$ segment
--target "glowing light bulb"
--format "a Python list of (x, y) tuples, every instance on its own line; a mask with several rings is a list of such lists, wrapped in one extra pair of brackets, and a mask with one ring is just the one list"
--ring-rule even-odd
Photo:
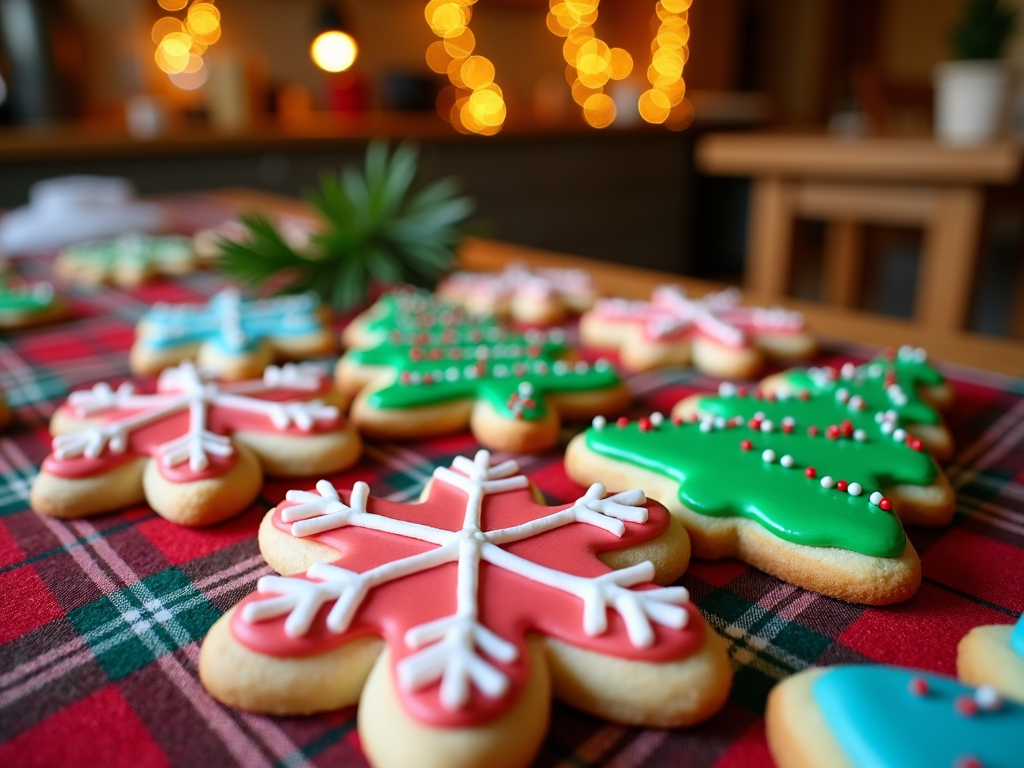
[(311, 56), (315, 64), (322, 69), (329, 72), (341, 72), (350, 68), (357, 57), (358, 49), (355, 41), (349, 34), (336, 30), (332, 30), (321, 34), (314, 40), (310, 50)]

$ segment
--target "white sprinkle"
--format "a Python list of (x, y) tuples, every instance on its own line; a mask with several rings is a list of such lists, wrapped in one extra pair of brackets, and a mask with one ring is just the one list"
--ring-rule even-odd
[(842, 403), (846, 403), (849, 399), (850, 395), (848, 390), (844, 388), (839, 388), (835, 394), (836, 399)]
[(906, 431), (902, 429), (896, 429), (892, 434), (893, 440), (897, 442), (902, 442), (906, 439), (907, 435)]
[(795, 426), (795, 419), (791, 416), (785, 416), (781, 421), (781, 425), (784, 427), (791, 427)]
[(709, 433), (713, 431), (714, 427), (714, 420), (710, 417), (706, 417), (699, 425), (699, 430), (703, 433)]
[(780, 462), (781, 465), (786, 468), (792, 468), (794, 465), (794, 458), (790, 455), (786, 454), (781, 457)]
[(726, 418), (718, 416), (714, 420), (714, 425), (716, 429), (724, 429), (726, 426)]
[(605, 417), (598, 415), (593, 418), (592, 423), (592, 427), (596, 430), (600, 431), (606, 426), (607, 422)]
[(867, 436), (865, 430), (861, 429), (856, 429), (853, 433), (853, 439), (858, 442), (864, 442)]
[(753, 418), (759, 420), (763, 420), (766, 418), (766, 414), (762, 411), (759, 411), (754, 414)]
[(889, 421), (886, 421), (881, 424), (880, 428), (883, 433), (888, 435), (894, 433), (895, 427), (893, 423)]
[(664, 417), (662, 413), (658, 412), (654, 412), (650, 415), (649, 419), (652, 425), (656, 427), (661, 425), (664, 421)]
[(475, 355), (477, 359), (487, 359), (490, 354), (490, 350), (485, 346), (478, 346), (475, 351)]
[(896, 421), (899, 415), (897, 411), (893, 409), (890, 409), (885, 412), (885, 418), (890, 421)]
[(575, 368), (576, 373), (582, 374), (588, 372), (590, 368), (589, 364), (585, 361), (580, 361), (576, 363)]
[(463, 372), (466, 378), (473, 379), (477, 378), (477, 370), (475, 366), (470, 365), (465, 368)]
[(594, 369), (598, 371), (605, 371), (610, 369), (611, 365), (609, 361), (604, 358), (599, 358), (594, 364)]
[(410, 382), (413, 384), (418, 384), (421, 382), (422, 378), (421, 374), (417, 372), (410, 372)]
[(826, 475), (821, 478), (820, 483), (823, 488), (830, 489), (835, 485), (834, 479), (830, 476)]
[(718, 392), (719, 396), (726, 398), (736, 396), (737, 391), (735, 384), (728, 382), (722, 382), (719, 387)]
[(874, 416), (874, 421), (880, 425), (885, 418), (882, 412), (876, 412)]
[(451, 381), (455, 381), (460, 378), (460, 374), (459, 370), (455, 367), (449, 367), (445, 372), (444, 376), (446, 380)]
[(997, 710), (1001, 707), (1003, 702), (1002, 697), (997, 689), (990, 685), (982, 685), (977, 688), (974, 695), (975, 701), (980, 709), (986, 711), (993, 711)]
[(556, 376), (563, 376), (567, 374), (569, 369), (567, 363), (562, 360), (558, 360), (553, 364), (552, 368)]
[(841, 371), (841, 375), (843, 379), (852, 379), (855, 374), (855, 367), (852, 362), (848, 362), (842, 365)]
[(510, 370), (508, 366), (504, 364), (498, 364), (493, 366), (492, 372), (495, 377), (502, 378), (506, 377), (510, 375)]
[(524, 381), (519, 384), (517, 388), (519, 395), (525, 398), (528, 398), (532, 396), (534, 392), (534, 388), (532, 384), (528, 381)]
[(852, 496), (857, 496), (861, 495), (863, 489), (860, 484), (855, 482), (851, 482), (847, 488), (847, 492)]
[(854, 410), (860, 410), (864, 407), (864, 402), (862, 397), (858, 395), (855, 395), (850, 398), (849, 403), (849, 407)]
[(776, 457), (775, 452), (771, 449), (767, 449), (763, 451), (762, 456), (763, 461), (767, 463), (771, 463), (775, 461)]
[(877, 363), (873, 363), (868, 368), (868, 374), (873, 378), (877, 378), (883, 375), (884, 370), (882, 365)]
[(760, 427), (761, 432), (769, 433), (774, 430), (774, 423), (770, 420), (765, 419), (761, 424)]
[(870, 503), (877, 506), (884, 497), (879, 491), (875, 491), (870, 495), (869, 500)]

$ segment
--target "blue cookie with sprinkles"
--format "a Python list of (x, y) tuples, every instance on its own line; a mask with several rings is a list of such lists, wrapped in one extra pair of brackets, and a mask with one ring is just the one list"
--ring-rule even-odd
[(278, 362), (303, 360), (333, 353), (336, 348), (335, 336), (315, 294), (305, 294), (250, 301), (242, 300), (237, 290), (227, 289), (215, 295), (206, 305), (183, 304), (157, 304), (143, 317), (137, 328), (137, 337), (130, 354), (131, 370), (137, 375), (154, 375), (187, 359), (196, 360), (200, 369), (223, 380), (235, 381), (258, 377), (267, 365)]
[(969, 687), (945, 676), (896, 667), (865, 665), (806, 670), (783, 681), (770, 692), (766, 716), (766, 730), (769, 747), (778, 768), (1020, 768), (1024, 763), (1024, 706), (1005, 699), (994, 686)]

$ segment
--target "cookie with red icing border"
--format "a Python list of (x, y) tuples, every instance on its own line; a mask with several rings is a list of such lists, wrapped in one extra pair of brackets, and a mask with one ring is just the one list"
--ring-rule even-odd
[(220, 702), (243, 709), (285, 715), (305, 714), (358, 704), (359, 741), (374, 766), (528, 766), (546, 733), (552, 696), (592, 714), (629, 725), (676, 728), (713, 716), (726, 699), (732, 674), (721, 639), (706, 624), (682, 587), (665, 587), (685, 569), (688, 548), (685, 534), (662, 507), (635, 490), (610, 496), (597, 484), (572, 504), (547, 508), (513, 460), (493, 465), (486, 450), (472, 459), (462, 457), (435, 471), (419, 505), (398, 504), (371, 497), (364, 482), (344, 493), (322, 480), (313, 492), (294, 492), (263, 521), (259, 544), (270, 565), (289, 575), (261, 577), (256, 591), (212, 626), (202, 646), (199, 666), (202, 683)]
[(793, 362), (811, 358), (816, 350), (816, 341), (807, 329), (802, 314), (782, 309), (740, 306), (740, 293), (734, 288), (692, 299), (679, 286), (663, 285), (654, 289), (650, 302), (619, 299), (601, 299), (580, 320), (580, 335), (585, 346), (618, 349), (622, 365), (631, 370), (644, 371), (670, 366), (691, 364), (708, 374), (730, 378), (748, 378), (757, 374), (766, 358)]
[(806, 670), (782, 681), (770, 692), (766, 713), (766, 734), (771, 754), (778, 768), (906, 768), (910, 766), (953, 768), (1016, 768), (1024, 763), (1024, 706), (1004, 699), (990, 686), (971, 688), (945, 676), (909, 669), (875, 665), (858, 665)]
[(324, 401), (335, 398), (330, 380), (314, 367), (301, 365), (269, 366), (262, 379), (220, 384), (203, 378), (188, 361), (161, 373), (155, 393), (140, 393), (128, 382), (115, 389), (104, 383), (70, 395), (51, 420), (53, 451), (44, 461), (31, 490), (31, 506), (39, 513), (55, 517), (73, 519), (110, 511), (145, 501), (161, 516), (183, 525), (207, 525), (232, 517), (247, 508), (257, 497), (264, 473), (284, 477), (331, 473), (355, 464), (362, 451), (358, 434), (346, 424), (337, 406)]
[(993, 625), (974, 627), (958, 644), (957, 669), (959, 678), (970, 685), (991, 685), (1006, 696), (1024, 704), (1024, 615), (1013, 625)]
[(549, 326), (562, 322), (568, 315), (580, 313), (590, 308), (599, 294), (589, 273), (581, 269), (542, 268), (532, 269), (520, 263), (511, 263), (501, 272), (455, 272), (439, 285), (437, 291), (439, 297), (463, 308), (472, 314), (487, 316), (491, 315), (530, 325)]

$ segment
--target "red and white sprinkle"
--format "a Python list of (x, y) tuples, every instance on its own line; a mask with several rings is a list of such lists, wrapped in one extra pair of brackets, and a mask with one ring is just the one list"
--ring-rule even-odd
[(835, 480), (830, 476), (826, 475), (821, 478), (820, 483), (823, 488), (830, 489), (835, 485)]

